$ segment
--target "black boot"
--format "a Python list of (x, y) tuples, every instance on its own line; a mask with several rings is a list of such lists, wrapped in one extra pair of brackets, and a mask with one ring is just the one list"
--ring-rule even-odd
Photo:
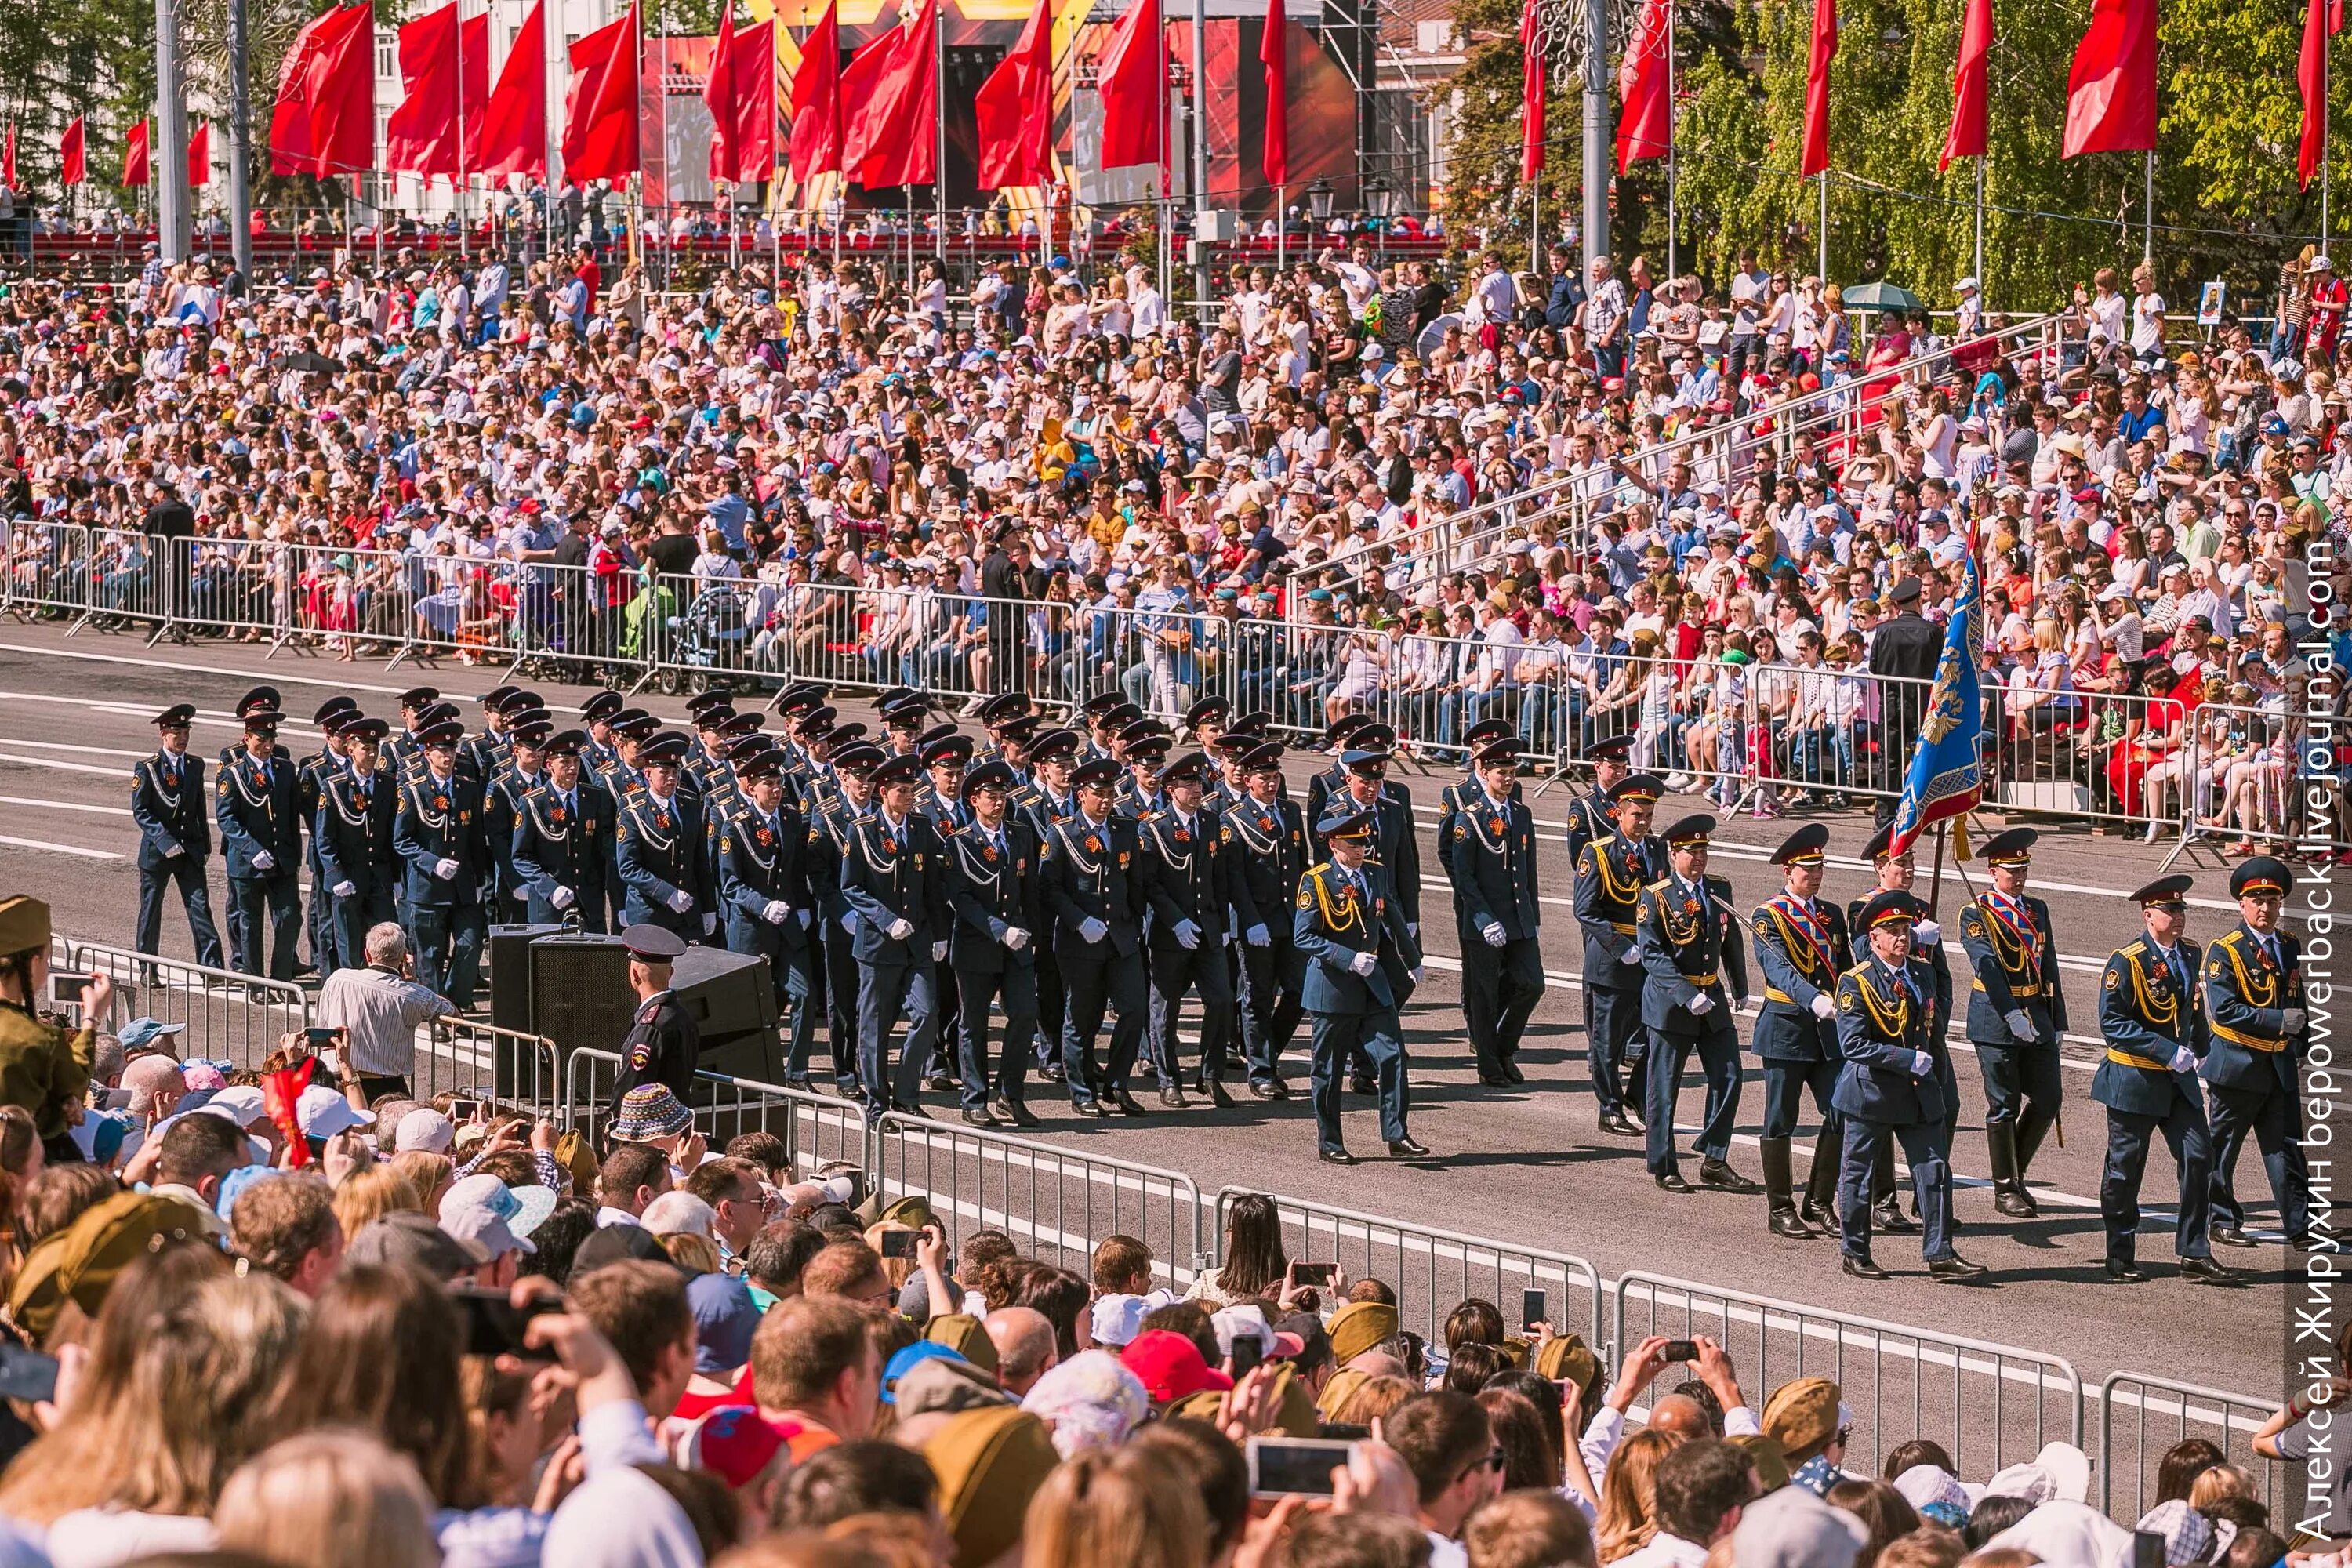
[(2036, 1218), (2038, 1211), (2023, 1189), (2018, 1163), (2018, 1128), (2014, 1122), (1987, 1123), (1986, 1133), (1997, 1212), (2008, 1218)]
[(1813, 1233), (1798, 1213), (1792, 1192), (1791, 1149), (1789, 1138), (1768, 1138), (1760, 1141), (1759, 1151), (1764, 1185), (1768, 1200), (1768, 1224), (1773, 1235), (1795, 1238), (1810, 1238)]
[(2056, 1113), (2037, 1106), (2030, 1106), (2017, 1127), (2015, 1148), (2016, 1173), (2015, 1191), (2023, 1200), (2029, 1216), (2038, 1216), (2038, 1205), (2032, 1196), (2028, 1184), (2030, 1166), (2043, 1141), (2057, 1122)]
[(1824, 1130), (1814, 1145), (1811, 1168), (1801, 1201), (1800, 1216), (1806, 1224), (1833, 1237), (1840, 1234), (1835, 1201), (1842, 1152), (1837, 1146), (1842, 1141), (1842, 1130)]

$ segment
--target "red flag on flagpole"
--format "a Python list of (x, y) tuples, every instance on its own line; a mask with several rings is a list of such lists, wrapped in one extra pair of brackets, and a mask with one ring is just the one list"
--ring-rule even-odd
[(1278, 187), (1288, 184), (1286, 66), (1288, 40), (1285, 0), (1269, 0), (1263, 27), (1259, 58), (1263, 68), (1266, 107), (1261, 161), (1265, 184)]
[(1985, 156), (1988, 146), (1988, 62), (1994, 34), (1993, 0), (1968, 0), (1954, 79), (1954, 111), (1938, 166), (1941, 173), (1957, 158)]
[(77, 116), (68, 125), (60, 142), (61, 184), (74, 186), (87, 182), (86, 150), (86, 130), (84, 117)]
[(372, 4), (328, 9), (304, 26), (282, 66), (270, 126), (271, 168), (276, 174), (303, 174), (324, 177), (369, 170), (375, 166), (373, 61), (373, 16)]
[(1137, 0), (1115, 26), (1097, 62), (1101, 118), (1100, 166), (1105, 169), (1161, 163), (1165, 158), (1166, 74), (1160, 0)]
[(776, 24), (772, 16), (737, 34), (734, 58), (736, 179), (745, 181), (766, 181), (773, 175), (777, 152), (774, 35)]
[(302, 1167), (311, 1160), (299, 1114), (299, 1101), (310, 1084), (319, 1058), (307, 1055), (292, 1066), (263, 1072), (261, 1076), (265, 1098), (265, 1114), (285, 1137), (287, 1165), (290, 1169)]
[(1830, 164), (1829, 132), (1829, 96), (1831, 66), (1839, 47), (1835, 0), (1815, 0), (1804, 115), (1800, 177), (1808, 177), (1825, 173)]
[(858, 184), (861, 167), (871, 146), (877, 111), (877, 92), (883, 74), (887, 70), (900, 45), (903, 29), (896, 28), (874, 36), (858, 47), (841, 72), (838, 84), (841, 132), (841, 167), (846, 181)]
[(476, 153), (478, 172), (496, 178), (514, 173), (539, 178), (546, 174), (547, 101), (544, 49), (544, 0), (531, 7), (517, 33), (483, 112)]
[(614, 22), (583, 37), (569, 49), (572, 78), (567, 104), (562, 149), (566, 176), (582, 183), (599, 178), (619, 181), (640, 168), (638, 142), (638, 15), (634, 8)]
[(192, 189), (208, 185), (211, 169), (209, 121), (199, 123), (190, 138), (186, 151), (187, 184)]
[(2073, 58), (2062, 147), (2062, 159), (2095, 152), (2150, 150), (2157, 146), (2158, 0), (2095, 0), (2091, 20)]
[(843, 169), (842, 79), (839, 54), (838, 4), (831, 2), (801, 45), (801, 60), (793, 75), (791, 97), (792, 121), (788, 147), (790, 172), (795, 183), (803, 185), (815, 175)]
[(709, 174), (714, 180), (733, 180), (736, 162), (735, 141), (736, 103), (731, 57), (735, 37), (732, 0), (720, 0), (719, 24), (702, 96), (712, 120), (712, 138), (709, 149)]
[(1645, 0), (1626, 45), (1617, 78), (1622, 104), (1616, 141), (1617, 172), (1622, 175), (1633, 163), (1664, 158), (1672, 151), (1673, 107), (1668, 89), (1669, 0)]
[(978, 145), (977, 183), (983, 190), (1037, 186), (1046, 184), (1052, 175), (1053, 104), (1053, 0), (1038, 0), (1015, 44), (976, 93), (974, 108)]
[(1523, 52), (1521, 123), (1522, 144), (1521, 182), (1533, 182), (1544, 168), (1546, 151), (1547, 66), (1538, 0), (1524, 0), (1518, 35)]
[(16, 159), (17, 127), (13, 120), (7, 126), (4, 140), (0, 140), (0, 184), (13, 193), (18, 192)]
[(2297, 80), (2304, 102), (2298, 153), (2298, 186), (2305, 189), (2321, 168), (2325, 157), (2328, 122), (2327, 100), (2329, 17), (2330, 5), (2340, 5), (2342, 0), (2308, 0), (2298, 63)]
[[(938, 0), (925, 0), (910, 24), (887, 36), (892, 47), (873, 66), (871, 97), (863, 101), (846, 132), (845, 160), (857, 184), (867, 189), (931, 184), (937, 176), (938, 70), (937, 47)], [(856, 93), (845, 94), (851, 104), (861, 104)], [(866, 58), (863, 49), (852, 68)]]
[(463, 98), (460, 79), (461, 30), (458, 4), (453, 3), (425, 14), (397, 28), (398, 55), (404, 96), (388, 117), (384, 163), (386, 170), (457, 178), (464, 170), (459, 112)]
[(132, 127), (127, 136), (121, 184), (127, 187), (146, 186), (150, 182), (150, 148), (152, 131), (152, 120), (143, 120)]

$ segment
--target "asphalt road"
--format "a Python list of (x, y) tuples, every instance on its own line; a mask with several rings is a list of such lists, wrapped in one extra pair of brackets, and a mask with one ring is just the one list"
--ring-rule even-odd
[[(1955, 1043), (1964, 1108), (1955, 1162), (1962, 1250), (1994, 1271), (1976, 1287), (1930, 1286), (1911, 1237), (1880, 1237), (1875, 1255), (1897, 1278), (1866, 1286), (1840, 1275), (1834, 1239), (1781, 1240), (1767, 1233), (1761, 1196), (1663, 1194), (1644, 1173), (1639, 1142), (1598, 1133), (1583, 1059), (1570, 875), (1559, 837), (1567, 784), (1532, 800), (1540, 837), (1549, 987), (1521, 1059), (1529, 1082), (1509, 1092), (1479, 1088), (1462, 1037), (1450, 900), (1430, 843), (1437, 793), (1454, 773), (1398, 770), (1423, 807), (1423, 938), (1433, 962), (1408, 1016), (1415, 1133), (1438, 1157), (1406, 1164), (1373, 1158), (1347, 1172), (1318, 1163), (1305, 1101), (1154, 1114), (1141, 1122), (1087, 1122), (1054, 1117), (1055, 1097), (1033, 1092), (1049, 1141), (1192, 1174), (1203, 1193), (1241, 1184), (1589, 1258), (1610, 1279), (1636, 1269), (2045, 1352), (2068, 1358), (2092, 1389), (2108, 1371), (2131, 1368), (2266, 1398), (2283, 1387), (2285, 1257), (2259, 1165), (2248, 1155), (2239, 1183), (2269, 1247), (2223, 1257), (2249, 1269), (2252, 1289), (2226, 1293), (2186, 1286), (2169, 1274), (2172, 1165), (2160, 1151), (2151, 1162), (2139, 1251), (2158, 1278), (2135, 1289), (2105, 1285), (2097, 1199), (2105, 1115), (2089, 1099), (2099, 965), (2139, 924), (2123, 894), (2154, 874), (2167, 850), (2075, 830), (2044, 837), (2033, 867), (2034, 888), (2050, 900), (2075, 1030), (2065, 1046), (2065, 1143), (2045, 1145), (2032, 1173), (2043, 1217), (2019, 1224), (1992, 1214), (1974, 1054)], [(393, 716), (392, 695), (423, 680), (462, 697), (500, 683), (497, 669), (335, 663), (316, 655), (219, 644), (147, 648), (140, 637), (0, 621), (0, 888), (44, 893), (67, 934), (128, 944), (136, 904), (135, 839), (127, 807), (128, 768), (154, 744), (148, 716), (173, 700), (194, 701), (201, 712), (192, 744), (206, 759), (236, 738), (232, 704), (257, 679), (278, 684), (296, 715), (347, 690), (372, 712)], [(1765, 857), (1792, 824), (1740, 819), (1723, 824), (1712, 869), (1730, 877), (1743, 908), (1770, 895), (1779, 880)], [(1871, 829), (1866, 812), (1834, 812), (1828, 895), (1843, 901), (1869, 885), (1857, 852)], [(2192, 935), (2216, 935), (2234, 919), (2222, 860), (2193, 850)], [(1732, 1163), (1753, 1178), (1763, 1086), (1751, 1057)], [(1349, 1098), (1349, 1134), (1360, 1154), (1381, 1147), (1369, 1102)], [(165, 921), (165, 952), (187, 955), (185, 925), (174, 909)], [(1945, 921), (1968, 889), (1948, 866), (1941, 892)], [(589, 690), (534, 681), (554, 706), (582, 701)], [(1701, 1095), (1695, 1062), (1681, 1110), (1694, 1121)], [(681, 718), (680, 699), (650, 698), (653, 711)], [(285, 734), (298, 752), (314, 740), (305, 724)], [(1287, 1069), (1304, 1082), (1303, 1052)]]

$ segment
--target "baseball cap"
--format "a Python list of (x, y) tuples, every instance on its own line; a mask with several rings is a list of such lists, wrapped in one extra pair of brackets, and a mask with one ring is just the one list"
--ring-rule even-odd
[(1153, 1330), (1139, 1334), (1121, 1353), (1122, 1363), (1142, 1382), (1156, 1405), (1165, 1405), (1201, 1392), (1228, 1390), (1234, 1385), (1230, 1376), (1208, 1367), (1198, 1347), (1188, 1337), (1165, 1330)]
[(440, 1227), (421, 1212), (403, 1210), (386, 1214), (362, 1226), (349, 1241), (346, 1255), (348, 1261), (364, 1266), (411, 1266), (440, 1281), (448, 1281), (467, 1269), (491, 1260), (491, 1254), (481, 1241), (458, 1237)]
[(324, 1086), (304, 1088), (296, 1104), (297, 1118), (306, 1139), (323, 1140), (350, 1130), (374, 1124), (374, 1113), (353, 1108), (340, 1091)]
[(461, 1241), (476, 1242), (494, 1259), (511, 1250), (536, 1252), (527, 1236), (551, 1214), (557, 1197), (551, 1189), (533, 1184), (513, 1189), (496, 1175), (476, 1174), (456, 1182), (443, 1197), (439, 1212), (439, 1227)]
[(186, 1026), (184, 1023), (165, 1023), (150, 1016), (141, 1016), (131, 1020), (116, 1032), (117, 1040), (126, 1052), (154, 1048), (169, 1048), (158, 1046), (160, 1040), (183, 1033)]
[(395, 1126), (394, 1152), (420, 1151), (446, 1154), (456, 1140), (456, 1125), (447, 1116), (429, 1107), (419, 1107), (405, 1113)]

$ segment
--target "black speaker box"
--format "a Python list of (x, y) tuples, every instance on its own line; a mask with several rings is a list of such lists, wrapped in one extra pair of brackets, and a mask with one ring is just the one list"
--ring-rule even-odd
[(630, 1028), (638, 1000), (628, 984), (628, 952), (619, 938), (605, 934), (545, 935), (529, 944), (530, 1013), (533, 1031), (552, 1040), (567, 1063), (572, 1051), (583, 1048), (615, 1052)]
[(749, 1033), (775, 1034), (779, 1021), (773, 974), (765, 958), (707, 946), (691, 946), (674, 963), (670, 986), (679, 1005), (697, 1026), (698, 1037), (705, 1043)]
[(491, 1021), (496, 1027), (532, 1034), (533, 1000), (530, 981), (530, 944), (539, 938), (561, 933), (567, 928), (555, 924), (513, 924), (490, 926), (486, 936), (487, 960), (491, 996)]

